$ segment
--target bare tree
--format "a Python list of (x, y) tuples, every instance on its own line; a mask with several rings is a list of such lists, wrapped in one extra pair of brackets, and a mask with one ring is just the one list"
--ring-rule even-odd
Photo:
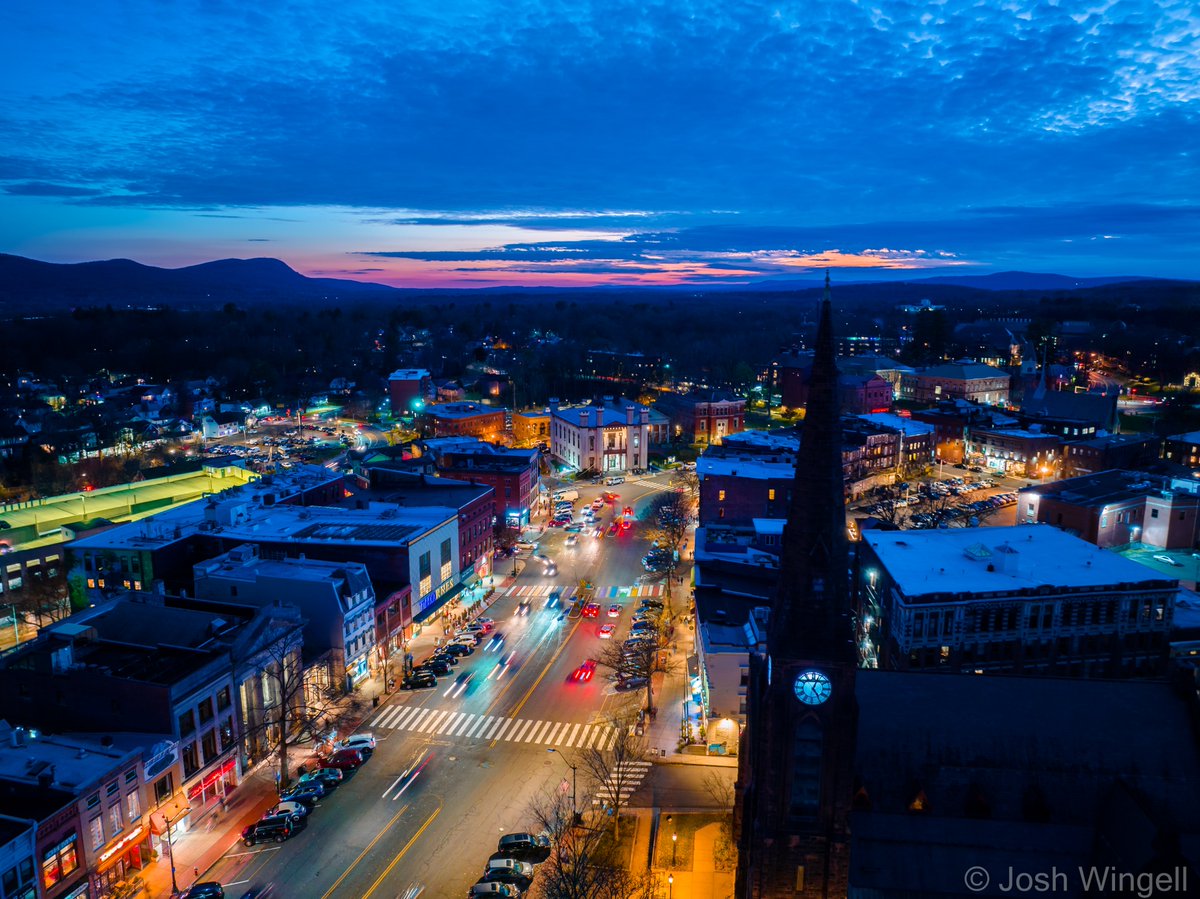
[(596, 796), (604, 807), (611, 810), (614, 840), (619, 839), (619, 817), (626, 798), (643, 776), (640, 763), (647, 761), (647, 747), (645, 739), (636, 733), (632, 722), (624, 718), (612, 722), (616, 734), (612, 747), (608, 749), (589, 747), (577, 753), (577, 764), (591, 782)]
[(656, 899), (660, 894), (657, 876), (650, 872), (633, 872), (619, 859), (605, 851), (604, 830), (574, 823), (570, 796), (564, 791), (560, 790), (536, 799), (530, 809), (531, 829), (544, 833), (551, 838), (554, 847), (551, 856), (540, 866), (531, 894), (545, 899)]
[(605, 644), (596, 657), (597, 663), (613, 671), (618, 680), (627, 682), (637, 678), (645, 678), (646, 700), (646, 710), (654, 709), (652, 677), (654, 673), (673, 671), (673, 660), (664, 653), (662, 638), (660, 633), (651, 640), (639, 641), (631, 645)]
[(49, 623), (61, 620), (71, 613), (66, 572), (61, 566), (51, 569), (42, 567), (28, 572), (22, 586), (11, 593), (17, 614), (27, 621), (31, 621), (39, 628)]

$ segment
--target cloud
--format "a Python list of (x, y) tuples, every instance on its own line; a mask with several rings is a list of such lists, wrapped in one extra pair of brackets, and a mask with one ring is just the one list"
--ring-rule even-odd
[(4, 185), (2, 189), (7, 194), (19, 196), (64, 197), (91, 197), (103, 192), (100, 188), (79, 185), (48, 183), (50, 182), (17, 182)]

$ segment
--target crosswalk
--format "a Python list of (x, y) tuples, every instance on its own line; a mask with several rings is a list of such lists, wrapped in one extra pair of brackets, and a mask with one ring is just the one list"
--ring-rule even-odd
[(610, 724), (587, 724), (579, 722), (558, 722), (475, 714), (415, 706), (394, 706), (383, 711), (371, 721), (371, 726), (378, 730), (404, 731), (487, 741), (493, 740), (534, 745), (551, 745), (562, 748), (607, 750), (614, 744), (616, 729)]
[(643, 585), (601, 587), (596, 594), (597, 599), (627, 599), (658, 598), (664, 594), (664, 584), (641, 584)]
[[(656, 584), (600, 586), (593, 595), (598, 600), (610, 600), (656, 598), (662, 597), (665, 589), (663, 583)], [(578, 592), (576, 587), (551, 584), (522, 584), (507, 588), (502, 592), (502, 596), (527, 597), (544, 597), (555, 591), (560, 592), (564, 602), (568, 602)]]
[(649, 761), (634, 760), (619, 763), (600, 786), (593, 800), (594, 805), (613, 806), (619, 797), (622, 806), (637, 791), (652, 765)]

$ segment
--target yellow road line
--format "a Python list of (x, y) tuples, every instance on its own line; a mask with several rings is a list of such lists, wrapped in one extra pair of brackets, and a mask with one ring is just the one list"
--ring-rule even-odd
[(405, 804), (380, 831), (345, 870), (329, 889), (324, 893), (321, 899), (327, 899), (331, 895), (363, 858), (374, 846), (407, 809), (409, 805)]
[[(555, 652), (534, 682), (512, 711), (507, 717), (511, 718), (516, 716), (562, 652), (566, 647), (584, 619), (580, 617), (576, 622), (570, 633)], [(514, 681), (510, 681), (484, 714), (488, 714), (501, 699), (503, 694)], [(489, 745), (489, 749), (497, 745), (498, 739), (493, 739)]]
[(362, 897), (362, 899), (368, 899), (380, 885), (406, 853), (433, 821), (442, 810), (442, 806), (439, 806), (394, 858)]

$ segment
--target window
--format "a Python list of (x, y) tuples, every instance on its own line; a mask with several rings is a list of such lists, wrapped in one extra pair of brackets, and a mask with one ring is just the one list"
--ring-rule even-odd
[(718, 491), (718, 501), (725, 502), (726, 495), (726, 491), (722, 489)]
[(190, 742), (182, 751), (182, 757), (184, 776), (189, 777), (199, 770), (200, 766), (198, 761), (197, 746), (195, 742)]
[(183, 737), (192, 733), (196, 730), (195, 716), (193, 710), (189, 710), (179, 716), (178, 721), (179, 736)]
[(165, 802), (174, 794), (173, 773), (168, 773), (154, 783), (155, 802), (158, 806)]
[(811, 718), (802, 722), (796, 727), (793, 745), (789, 816), (794, 819), (814, 819), (819, 808), (821, 772), (823, 748), (823, 737), (820, 724)]
[(775, 495), (776, 493), (775, 489), (772, 488), (768, 490), (768, 501), (774, 501), (776, 497)]
[(234, 744), (233, 727), (233, 720), (230, 716), (221, 724), (220, 731), (220, 743), (222, 751), (232, 748)]
[(79, 868), (76, 847), (76, 834), (72, 833), (68, 838), (46, 852), (42, 861), (44, 887), (48, 890)]
[(99, 815), (89, 820), (89, 832), (91, 849), (94, 851), (102, 847), (104, 843), (103, 824), (101, 817)]
[(219, 691), (216, 698), (216, 707), (218, 711), (223, 711), (231, 706), (231, 694), (230, 689), (227, 685)]
[(211, 698), (205, 698), (199, 705), (198, 709), (199, 713), (199, 720), (202, 725), (213, 719), (214, 714), (213, 709), (213, 702)]
[(126, 794), (126, 811), (129, 822), (133, 822), (137, 820), (141, 817), (141, 813), (139, 793), (135, 790)]
[(218, 755), (215, 729), (209, 729), (203, 736), (201, 740), (204, 760), (206, 764), (215, 760)]
[(100, 803), (100, 796), (98, 791), (87, 798), (86, 805), (89, 810), (98, 807)]
[(124, 829), (125, 824), (122, 803), (118, 802), (110, 806), (108, 810), (109, 816), (109, 827), (110, 835), (114, 836)]
[(106, 788), (106, 796), (110, 797), (119, 792), (119, 781), (115, 780), (109, 783)]

